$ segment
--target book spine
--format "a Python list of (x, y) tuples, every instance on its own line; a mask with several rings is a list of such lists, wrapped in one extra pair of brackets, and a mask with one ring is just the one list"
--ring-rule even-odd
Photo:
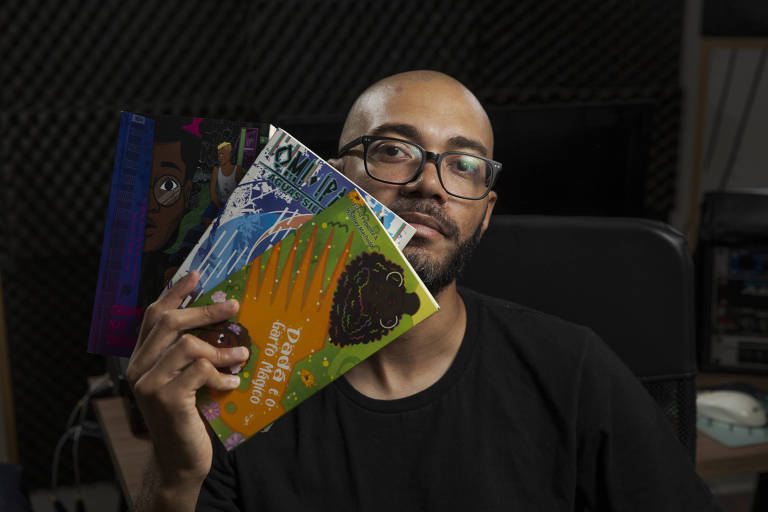
[(135, 343), (137, 327), (144, 312), (137, 307), (139, 278), (141, 263), (154, 131), (154, 120), (139, 115), (123, 112), (121, 118), (104, 236), (88, 346), (89, 353), (129, 357)]

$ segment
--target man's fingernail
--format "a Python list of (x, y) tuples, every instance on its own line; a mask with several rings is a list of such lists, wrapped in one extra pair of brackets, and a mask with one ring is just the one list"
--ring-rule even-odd
[(236, 347), (235, 348), (235, 356), (241, 359), (245, 359), (248, 355), (249, 351), (246, 347), (240, 346)]
[(237, 375), (230, 375), (227, 377), (228, 383), (228, 384), (232, 386), (232, 387), (236, 387), (240, 385), (240, 377)]
[(235, 299), (230, 299), (226, 302), (228, 303), (230, 307), (235, 307), (239, 306), (239, 302)]

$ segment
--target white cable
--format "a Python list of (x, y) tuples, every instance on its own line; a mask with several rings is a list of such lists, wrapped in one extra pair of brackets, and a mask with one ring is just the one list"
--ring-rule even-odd
[(84, 425), (80, 424), (75, 427), (75, 431), (73, 435), (73, 439), (72, 450), (74, 471), (75, 483), (78, 495), (82, 497), (82, 493), (80, 477), (80, 472), (78, 456), (79, 450), (79, 443), (81, 435), (83, 431), (83, 426)]
[(62, 450), (65, 443), (74, 432), (74, 427), (67, 430), (60, 438), (56, 446), (52, 463), (51, 489), (55, 496), (58, 480), (58, 471), (59, 467), (61, 450)]
[[(66, 430), (57, 443), (52, 461), (51, 480), (51, 490), (55, 497), (58, 484), (58, 473), (60, 464), (61, 452), (66, 442), (70, 437), (74, 436), (73, 451), (73, 459), (76, 485), (80, 491), (80, 476), (78, 454), (80, 437), (84, 434), (90, 437), (100, 438), (98, 425), (93, 422), (89, 422), (84, 419), (86, 415), (91, 396), (107, 389), (113, 385), (107, 374), (98, 379), (77, 402), (70, 413), (67, 421)], [(78, 425), (73, 427), (76, 417)]]

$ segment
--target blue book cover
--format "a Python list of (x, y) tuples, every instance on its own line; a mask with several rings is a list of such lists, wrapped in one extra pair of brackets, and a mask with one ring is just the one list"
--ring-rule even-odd
[(315, 215), (355, 189), (361, 194), (397, 246), (402, 249), (413, 235), (414, 229), (404, 221), (282, 129), (278, 128), (229, 198), (223, 210), (207, 229), (171, 281), (169, 286), (194, 268), (202, 274), (198, 286), (187, 302), (208, 291), (223, 279), (246, 265)]
[(144, 241), (144, 229), (147, 207), (147, 191), (149, 184), (154, 128), (154, 119), (122, 111), (113, 170), (113, 174), (94, 305), (88, 347), (89, 352), (124, 356), (129, 355), (135, 342), (135, 326), (142, 313), (137, 309), (138, 287)]

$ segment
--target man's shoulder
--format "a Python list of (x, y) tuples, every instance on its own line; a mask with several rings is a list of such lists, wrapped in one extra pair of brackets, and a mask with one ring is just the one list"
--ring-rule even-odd
[(607, 350), (603, 341), (589, 328), (569, 321), (554, 315), (496, 297), (492, 297), (461, 287), (460, 292), (467, 308), (468, 322), (467, 334), (475, 338), (472, 342), (482, 347), (481, 353), (487, 364), (502, 361), (534, 373), (557, 375), (569, 375), (574, 379), (589, 366), (594, 366), (595, 354)]
[(467, 308), (467, 313), (477, 319), (482, 319), (486, 327), (489, 321), (497, 327), (508, 329), (512, 332), (529, 334), (573, 338), (592, 338), (597, 337), (590, 328), (567, 320), (555, 315), (497, 297), (489, 296), (463, 286), (459, 288), (459, 292)]

